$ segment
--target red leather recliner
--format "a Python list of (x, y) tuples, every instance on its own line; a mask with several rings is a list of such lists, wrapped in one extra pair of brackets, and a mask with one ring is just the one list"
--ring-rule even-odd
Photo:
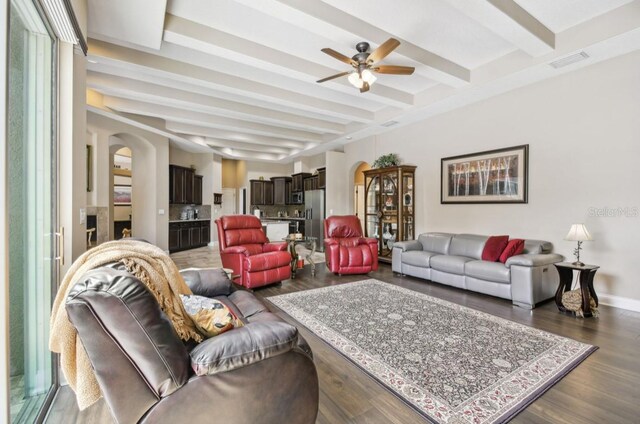
[(235, 275), (234, 282), (250, 289), (278, 282), (290, 278), (291, 268), (291, 256), (287, 249), (286, 242), (270, 243), (262, 229), (261, 221), (253, 215), (227, 215), (216, 220), (221, 259), (224, 267), (233, 269)]
[(331, 216), (325, 219), (324, 227), (325, 237), (324, 241), (325, 249), (325, 255), (327, 266), (331, 272), (339, 274), (364, 274), (378, 269), (378, 240), (374, 238), (364, 238), (362, 235), (360, 221), (357, 216), (347, 215), (349, 216)]

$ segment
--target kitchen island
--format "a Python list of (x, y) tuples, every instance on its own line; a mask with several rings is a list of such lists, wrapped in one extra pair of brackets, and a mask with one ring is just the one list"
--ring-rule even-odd
[(289, 222), (282, 220), (276, 220), (262, 219), (262, 226), (265, 233), (268, 239), (272, 242), (278, 242), (288, 236), (289, 232)]

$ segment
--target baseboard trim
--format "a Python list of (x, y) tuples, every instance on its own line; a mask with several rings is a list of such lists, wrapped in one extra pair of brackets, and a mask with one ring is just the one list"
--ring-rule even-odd
[(624, 297), (606, 294), (598, 294), (599, 303), (610, 306), (628, 310), (638, 312), (640, 312), (640, 300), (632, 299)]
[(218, 242), (216, 241), (212, 241), (208, 243), (208, 246), (211, 247), (218, 247)]

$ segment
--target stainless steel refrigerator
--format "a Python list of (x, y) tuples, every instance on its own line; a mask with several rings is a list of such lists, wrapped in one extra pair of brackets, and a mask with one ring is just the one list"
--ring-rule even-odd
[(304, 235), (318, 238), (317, 239), (316, 244), (316, 250), (322, 252), (324, 251), (324, 230), (325, 208), (325, 194), (324, 190), (312, 190), (304, 192), (305, 206), (305, 220)]

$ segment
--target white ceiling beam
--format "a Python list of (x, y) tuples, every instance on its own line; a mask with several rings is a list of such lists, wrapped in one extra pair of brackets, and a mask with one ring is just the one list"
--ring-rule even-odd
[(305, 130), (310, 129), (318, 132), (339, 134), (345, 131), (344, 125), (333, 123), (272, 110), (231, 101), (183, 91), (154, 84), (90, 72), (87, 78), (87, 86), (103, 94), (166, 105), (178, 107), (216, 115), (267, 123)]
[[(209, 87), (185, 82), (175, 75), (159, 76), (145, 68), (132, 65), (123, 67), (121, 63), (114, 63), (108, 59), (104, 59), (99, 63), (88, 63), (87, 71), (131, 80), (151, 83), (165, 87), (174, 88), (187, 92), (200, 94), (215, 98), (229, 100), (244, 104), (256, 106), (272, 110), (282, 111), (287, 113), (346, 125), (351, 122), (359, 122), (368, 123), (372, 120), (350, 116), (348, 120), (345, 116), (327, 111), (323, 115), (300, 107), (295, 108), (276, 103), (214, 89)], [(374, 113), (370, 112), (372, 118)]]
[(555, 47), (555, 34), (513, 0), (489, 0), (485, 1), (463, 0), (448, 0), (448, 3), (464, 14), (481, 24), (505, 40), (533, 57), (538, 57), (552, 52)]
[(174, 132), (184, 134), (237, 142), (245, 142), (257, 145), (272, 146), (279, 146), (291, 149), (303, 149), (307, 147), (309, 143), (285, 139), (238, 132), (236, 131), (231, 131), (172, 121), (166, 121), (166, 128)]
[(181, 136), (169, 130), (164, 129), (151, 125), (140, 122), (130, 117), (122, 115), (114, 111), (90, 105), (86, 105), (86, 109), (90, 116), (93, 114), (100, 117), (114, 120), (139, 129), (165, 137), (171, 140), (184, 150), (196, 153), (207, 153), (212, 152), (212, 149), (204, 143), (197, 143)]
[(151, 116), (168, 120), (224, 129), (282, 138), (312, 142), (320, 142), (323, 140), (321, 136), (315, 133), (272, 126), (258, 123), (223, 117), (166, 106), (130, 100), (107, 96), (104, 96), (103, 102), (106, 107), (120, 112)]
[[(224, 32), (208, 26), (173, 15), (167, 14), (165, 21), (165, 28), (164, 37), (165, 41), (218, 56), (225, 55), (224, 51), (228, 52), (225, 56), (234, 60), (242, 60), (246, 63), (261, 64), (268, 64), (272, 70), (289, 77), (296, 77), (309, 83), (315, 83), (316, 80), (341, 72), (341, 70), (328, 67), (318, 63)], [(394, 106), (405, 106), (413, 104), (413, 94), (386, 86), (378, 81), (375, 85), (375, 89), (366, 94), (380, 102)], [(342, 88), (341, 92), (346, 92), (352, 95), (362, 95), (344, 78), (334, 81)], [(343, 71), (352, 70), (346, 64)]]
[[(380, 44), (392, 37), (398, 39), (402, 44), (394, 51), (426, 66), (430, 70), (425, 75), (432, 79), (441, 83), (456, 87), (464, 86), (470, 82), (471, 74), (470, 70), (460, 65), (422, 48), (363, 20), (321, 1), (295, 0), (277, 0), (278, 2), (288, 6), (316, 19), (321, 20), (333, 26), (357, 35), (374, 44)], [(243, 0), (238, 1), (251, 7), (258, 8), (265, 13), (269, 13), (268, 3), (262, 1), (258, 2)]]
[(368, 119), (372, 119), (372, 112), (344, 104), (316, 98), (263, 83), (222, 73), (209, 69), (147, 53), (133, 50), (96, 40), (89, 39), (89, 55), (96, 57), (144, 67), (157, 72), (162, 75), (173, 74), (181, 76), (183, 80), (196, 81), (201, 84), (211, 85), (222, 90), (257, 96), (270, 100), (283, 101), (293, 105), (303, 105), (319, 112), (334, 111), (346, 116), (357, 116)]
[(221, 140), (207, 137), (208, 138), (204, 138), (204, 142), (208, 145), (213, 147), (222, 148), (243, 149), (241, 150), (276, 154), (285, 155), (291, 154), (291, 149), (289, 149), (272, 146), (257, 145), (249, 143), (237, 142), (225, 140)]

